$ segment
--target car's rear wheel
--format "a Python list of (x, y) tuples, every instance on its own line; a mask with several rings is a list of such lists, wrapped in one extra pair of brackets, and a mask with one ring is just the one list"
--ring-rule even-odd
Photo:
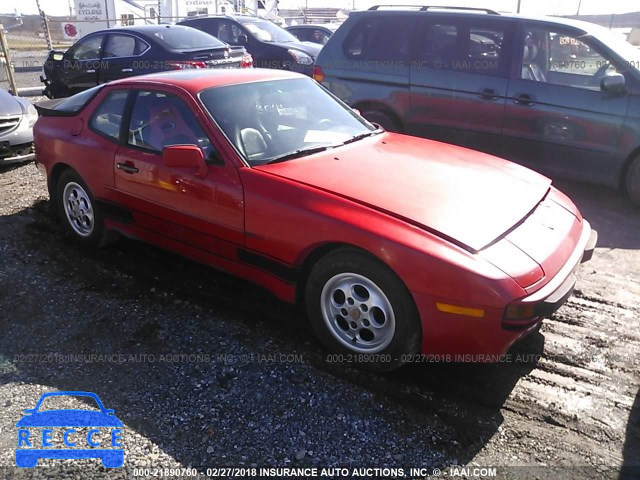
[(367, 110), (362, 112), (362, 116), (370, 122), (381, 126), (384, 130), (392, 132), (400, 132), (401, 128), (397, 121), (389, 115), (381, 111), (377, 110)]
[(65, 232), (77, 243), (86, 247), (97, 247), (104, 243), (105, 237), (105, 230), (100, 212), (91, 193), (85, 183), (77, 173), (71, 170), (66, 170), (61, 175), (57, 183), (56, 194), (56, 204), (59, 215), (63, 223)]
[(627, 170), (625, 180), (625, 185), (627, 194), (634, 205), (640, 207), (640, 155), (637, 155), (632, 161)]
[(377, 371), (392, 370), (404, 364), (409, 356), (418, 352), (420, 347), (421, 333), (420, 321), (412, 298), (402, 281), (385, 265), (364, 252), (354, 249), (341, 249), (328, 254), (313, 267), (307, 284), (305, 301), (308, 315), (315, 333), (326, 348), (337, 356), (335, 360), (355, 363), (364, 368)]

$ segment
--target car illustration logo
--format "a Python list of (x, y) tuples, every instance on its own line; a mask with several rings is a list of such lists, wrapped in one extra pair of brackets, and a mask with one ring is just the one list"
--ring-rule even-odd
[[(25, 409), (25, 415), (15, 424), (18, 429), (18, 443), (15, 452), (15, 463), (20, 468), (34, 468), (40, 458), (63, 459), (78, 459), (99, 458), (105, 468), (120, 468), (124, 462), (124, 451), (121, 444), (121, 435), (123, 424), (114, 414), (114, 410), (106, 409), (95, 393), (79, 391), (61, 391), (42, 394), (34, 409)], [(47, 398), (60, 396), (87, 397), (93, 398), (101, 411), (77, 409), (39, 410)], [(88, 430), (81, 434), (77, 429)], [(107, 444), (111, 448), (104, 448)]]

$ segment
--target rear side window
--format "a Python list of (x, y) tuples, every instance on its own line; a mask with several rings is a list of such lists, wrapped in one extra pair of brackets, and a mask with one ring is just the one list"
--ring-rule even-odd
[(511, 31), (506, 24), (499, 25), (482, 22), (477, 23), (457, 22), (427, 22), (422, 29), (422, 39), (420, 43), (419, 61), (421, 66), (432, 69), (498, 76), (507, 76), (510, 56)]
[(103, 56), (105, 58), (129, 57), (139, 55), (146, 50), (147, 46), (145, 42), (131, 35), (126, 35), (112, 34), (108, 36)]
[(99, 91), (104, 85), (100, 85), (74, 95), (65, 99), (56, 105), (53, 110), (64, 112), (71, 114), (79, 112)]
[(400, 61), (409, 59), (412, 32), (415, 31), (415, 19), (404, 16), (364, 18), (355, 26), (347, 37), (344, 44), (344, 52), (348, 58), (369, 61)]
[(90, 126), (92, 130), (102, 135), (117, 141), (119, 138), (123, 115), (128, 93), (127, 91), (122, 90), (120, 91), (112, 91), (102, 101), (95, 111), (90, 121)]

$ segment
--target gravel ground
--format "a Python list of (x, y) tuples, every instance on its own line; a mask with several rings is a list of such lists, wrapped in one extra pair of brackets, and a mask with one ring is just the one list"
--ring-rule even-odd
[[(535, 335), (513, 348), (513, 362), (496, 365), (411, 365), (391, 374), (373, 374), (330, 363), (300, 310), (280, 302), (260, 288), (147, 245), (125, 239), (100, 251), (82, 251), (63, 239), (57, 219), (50, 213), (45, 183), (32, 163), (0, 170), (0, 478), (131, 478), (135, 468), (197, 468), (201, 476), (214, 467), (402, 467), (407, 478), (412, 467), (441, 468), (451, 476), (465, 472), (450, 467), (496, 466), (497, 478), (640, 479), (640, 469), (617, 473), (620, 467), (640, 466), (640, 215), (613, 191), (569, 183), (561, 184), (600, 233), (600, 244), (592, 261), (581, 267), (577, 293)], [(93, 391), (124, 422), (125, 469), (105, 470), (97, 460), (41, 460), (34, 470), (13, 469), (17, 422), (25, 408), (32, 408), (42, 393), (60, 390)], [(89, 408), (90, 401), (73, 400), (75, 407)]]

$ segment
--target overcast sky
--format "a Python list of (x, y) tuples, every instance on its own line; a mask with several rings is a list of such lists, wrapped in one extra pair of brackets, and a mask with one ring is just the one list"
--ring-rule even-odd
[[(440, 0), (432, 2), (427, 1), (405, 0), (398, 2), (391, 0), (376, 1), (372, 0), (280, 0), (279, 8), (292, 9), (302, 6), (317, 7), (352, 8), (355, 4), (355, 8), (362, 9), (379, 3), (390, 4), (396, 3), (403, 4), (429, 4), (484, 7), (502, 11), (516, 12), (518, 0)], [(531, 14), (545, 14), (556, 15), (575, 14), (580, 0), (520, 0), (522, 13)], [(593, 14), (622, 13), (634, 11), (640, 11), (640, 2), (636, 0), (581, 0), (580, 14)], [(36, 0), (0, 0), (0, 13), (12, 13), (16, 10), (23, 14), (32, 14), (37, 13)], [(48, 15), (69, 15), (69, 3), (74, 4), (73, 0), (40, 0), (41, 7)]]

